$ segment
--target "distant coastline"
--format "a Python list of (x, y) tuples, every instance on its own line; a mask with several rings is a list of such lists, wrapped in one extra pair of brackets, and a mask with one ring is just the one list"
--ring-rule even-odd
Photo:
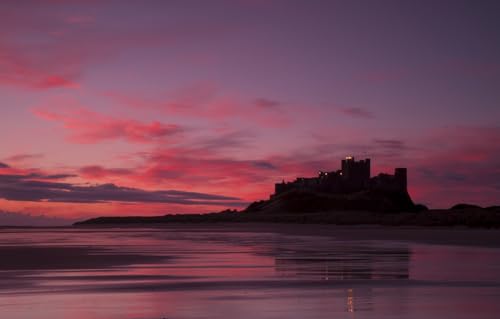
[(99, 217), (75, 223), (74, 226), (106, 226), (121, 225), (134, 226), (170, 224), (180, 223), (185, 224), (243, 223), (314, 224), (353, 225), (411, 226), (436, 227), (452, 227), (461, 226), (473, 228), (500, 228), (500, 206), (483, 208), (472, 205), (457, 205), (452, 209), (429, 210), (420, 212), (406, 212), (390, 213), (363, 211), (332, 211), (301, 213), (285, 212), (273, 214), (253, 213), (229, 210), (216, 213), (198, 214), (181, 214), (147, 217), (134, 216), (130, 217)]

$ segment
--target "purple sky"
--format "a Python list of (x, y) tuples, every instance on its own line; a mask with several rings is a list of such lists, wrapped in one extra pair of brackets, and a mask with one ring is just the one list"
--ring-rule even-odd
[(212, 211), (227, 207), (242, 207), (250, 201), (267, 197), (276, 181), (315, 174), (318, 169), (338, 170), (342, 156), (372, 157), (373, 172), (389, 172), (396, 166), (409, 167), (409, 189), (414, 200), (434, 207), (447, 207), (459, 201), (488, 205), (499, 204), (500, 192), (500, 1), (491, 1), (153, 1), (7, 1), (0, 2), (0, 208), (4, 211), (71, 218), (88, 216)]

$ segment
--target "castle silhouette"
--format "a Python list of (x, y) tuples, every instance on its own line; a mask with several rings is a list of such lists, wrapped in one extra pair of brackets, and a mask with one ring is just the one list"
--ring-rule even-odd
[(372, 190), (388, 192), (398, 192), (407, 193), (407, 168), (395, 168), (394, 175), (381, 173), (371, 178), (370, 160), (369, 158), (357, 161), (352, 156), (348, 156), (341, 161), (341, 170), (328, 172), (320, 171), (317, 177), (306, 178), (300, 177), (292, 182), (285, 182), (284, 180), (280, 183), (275, 184), (275, 192), (271, 197), (293, 190), (303, 190), (339, 194), (345, 194), (358, 192), (368, 190)]

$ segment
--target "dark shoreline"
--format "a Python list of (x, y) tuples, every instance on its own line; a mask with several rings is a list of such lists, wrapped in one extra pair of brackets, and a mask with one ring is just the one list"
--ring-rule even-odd
[(244, 223), (301, 224), (321, 224), (351, 226), (362, 225), (387, 226), (449, 227), (488, 228), (500, 228), (500, 207), (488, 208), (475, 208), (440, 210), (430, 210), (419, 212), (406, 212), (392, 213), (361, 211), (341, 211), (319, 212), (299, 213), (295, 212), (285, 213), (251, 212), (225, 211), (217, 213), (201, 214), (183, 214), (147, 217), (134, 216), (130, 217), (101, 217), (74, 223), (76, 227), (117, 225), (128, 226), (140, 225), (185, 224), (207, 224), (230, 223), (235, 224)]

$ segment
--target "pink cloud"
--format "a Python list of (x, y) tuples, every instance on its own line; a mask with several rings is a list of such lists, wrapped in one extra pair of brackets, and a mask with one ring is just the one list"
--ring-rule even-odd
[(34, 114), (43, 119), (62, 123), (64, 128), (70, 131), (70, 139), (75, 142), (80, 143), (95, 143), (107, 140), (123, 139), (129, 142), (138, 143), (149, 143), (179, 134), (182, 130), (179, 126), (172, 124), (164, 124), (158, 121), (154, 121), (146, 123), (131, 119), (122, 119), (104, 115), (85, 109), (67, 109), (60, 112), (55, 112), (44, 109), (37, 109), (33, 110)]
[(68, 88), (74, 89), (79, 88), (79, 84), (74, 81), (75, 76), (70, 74), (71, 72), (61, 70), (57, 73), (54, 73), (54, 70), (49, 70), (43, 63), (32, 61), (26, 55), (23, 50), (10, 48), (3, 44), (0, 39), (0, 84), (18, 86), (29, 87), (35, 89)]
[(79, 88), (80, 86), (79, 84), (67, 78), (65, 78), (59, 75), (49, 75), (44, 78), (43, 78), (37, 83), (35, 83), (35, 87), (42, 88), (54, 88), (58, 87), (67, 88)]
[(109, 98), (119, 105), (123, 105), (134, 108), (158, 110), (166, 114), (188, 118), (203, 119), (212, 122), (234, 121), (235, 120), (256, 124), (263, 127), (274, 128), (280, 128), (289, 127), (292, 123), (291, 112), (285, 112), (283, 108), (283, 103), (275, 100), (260, 98), (248, 101), (234, 94), (223, 93), (214, 83), (208, 82), (204, 82), (176, 90), (172, 92), (167, 96), (159, 98), (147, 98), (120, 92), (104, 92), (103, 95)]
[(204, 192), (208, 190), (222, 194), (229, 194), (247, 201), (266, 199), (274, 190), (274, 183), (279, 182), (283, 179), (290, 180), (298, 176), (314, 176), (320, 168), (334, 169), (331, 158), (326, 159), (300, 158), (290, 154), (286, 156), (273, 156), (258, 158), (238, 159), (227, 155), (217, 149), (205, 148), (201, 145), (197, 147), (178, 147), (157, 149), (144, 157), (144, 163), (133, 169), (134, 175), (124, 176), (136, 185), (142, 185), (142, 187), (152, 187), (156, 185), (167, 185), (174, 188)]
[[(141, 154), (142, 162), (133, 168), (115, 167), (110, 168), (97, 165), (86, 166), (76, 169), (80, 177), (90, 181), (115, 181), (121, 185), (132, 185), (146, 189), (164, 188), (204, 193), (208, 192), (241, 198), (245, 202), (267, 198), (269, 194), (273, 192), (274, 184), (282, 179), (291, 180), (299, 176), (314, 176), (318, 169), (340, 169), (340, 155), (334, 151), (325, 153), (324, 148), (302, 150), (302, 154), (296, 153), (245, 159), (231, 157), (219, 148), (207, 148), (200, 144), (195, 147), (186, 145), (167, 148), (159, 148), (145, 154)], [(374, 143), (373, 152), (381, 152), (376, 148), (388, 148), (395, 152), (406, 152), (397, 157), (372, 157), (374, 164), (373, 175), (381, 171), (392, 173), (394, 166), (409, 166), (409, 188), (414, 200), (435, 207), (448, 207), (458, 202), (470, 202), (482, 205), (493, 205), (500, 194), (500, 170), (494, 168), (499, 167), (500, 149), (487, 147), (487, 141), (500, 142), (500, 131), (496, 128), (463, 127), (433, 132), (429, 137), (429, 141), (420, 139), (414, 148), (411, 142), (402, 144), (399, 140), (390, 139), (376, 140), (384, 143)], [(218, 209), (213, 206), (201, 207), (192, 208), (178, 207), (178, 212), (191, 211), (212, 211)], [(154, 207), (148, 204), (141, 207), (133, 206), (122, 206), (124, 215), (128, 210), (149, 212), (144, 207)], [(174, 206), (169, 205), (155, 206), (154, 211), (160, 212), (162, 208), (172, 212)], [(10, 168), (4, 168), (7, 174), (14, 174)]]
[(130, 48), (158, 48), (171, 46), (178, 41), (195, 40), (232, 30), (220, 22), (198, 21), (194, 23), (190, 21), (182, 22), (175, 29), (163, 21), (144, 25), (139, 19), (128, 19), (137, 16), (137, 12), (130, 12), (132, 15), (124, 19), (115, 19), (113, 28), (104, 21), (99, 21), (100, 15), (92, 15), (97, 11), (114, 15), (116, 11), (110, 3), (99, 1), (62, 1), (58, 8), (51, 6), (46, 2), (34, 3), (24, 6), (5, 4), (0, 11), (0, 85), (6, 85), (32, 89), (44, 89), (61, 88), (72, 89), (82, 87), (82, 74), (92, 71), (92, 67), (112, 60)]
[(67, 49), (64, 43), (51, 38), (46, 34), (63, 34), (64, 27), (67, 23), (53, 12), (47, 15), (41, 14), (34, 7), (26, 6), (22, 10), (7, 6), (0, 11), (0, 85), (6, 85), (34, 89), (68, 88), (73, 89), (80, 87), (76, 80), (81, 73), (82, 55)]
[(229, 193), (244, 200), (253, 200), (263, 197), (267, 197), (276, 179), (275, 175), (277, 168), (273, 163), (262, 160), (247, 160), (237, 159), (218, 154), (208, 149), (184, 147), (178, 147), (157, 149), (144, 157), (143, 163), (131, 168), (107, 168), (97, 165), (88, 166), (78, 169), (79, 174), (86, 179), (104, 181), (110, 179), (124, 185), (133, 185), (148, 188), (171, 188), (189, 191), (204, 192), (208, 190), (215, 193)]
[(121, 168), (106, 168), (102, 166), (98, 165), (93, 165), (89, 166), (84, 166), (78, 170), (79, 174), (84, 178), (91, 179), (98, 179), (114, 177), (120, 177), (130, 175), (134, 173), (131, 169)]
[[(51, 216), (96, 216), (103, 215), (152, 214), (219, 211), (229, 206), (242, 207), (246, 204), (234, 198), (197, 192), (193, 187), (185, 187), (179, 190), (173, 189), (175, 183), (164, 183), (165, 189), (158, 191), (160, 184), (156, 183), (145, 189), (137, 188), (140, 183), (144, 168), (127, 169), (123, 168), (108, 168), (96, 165), (92, 166), (87, 166), (74, 170), (78, 175), (54, 172), (38, 169), (24, 169), (7, 165), (0, 163), (0, 183), (2, 187), (0, 194), (0, 202), (4, 209), (36, 213), (42, 212)], [(110, 202), (102, 203), (103, 196), (107, 196)], [(126, 195), (127, 192), (134, 192), (133, 199)], [(116, 180), (119, 184), (110, 183), (110, 180)], [(119, 196), (109, 197), (111, 192)], [(66, 195), (74, 197), (66, 199)], [(121, 187), (116, 185), (131, 185)], [(50, 200), (44, 200), (47, 195)]]

